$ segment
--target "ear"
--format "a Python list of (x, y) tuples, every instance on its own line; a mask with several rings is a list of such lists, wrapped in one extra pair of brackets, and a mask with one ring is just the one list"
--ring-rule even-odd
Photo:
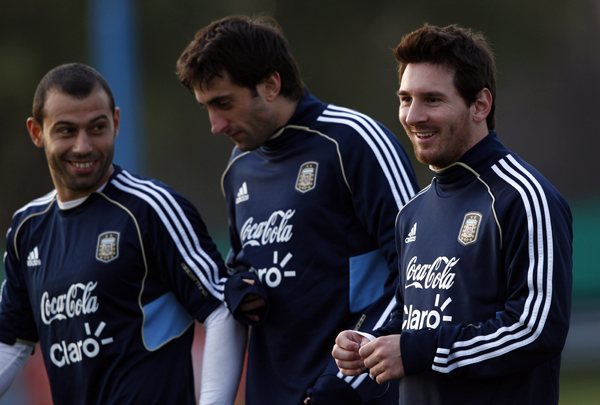
[(263, 82), (257, 85), (257, 90), (263, 97), (269, 101), (274, 100), (278, 95), (281, 89), (281, 78), (278, 72), (274, 72)]
[(118, 135), (120, 123), (120, 108), (118, 107), (116, 107), (113, 116), (113, 122), (115, 133), (115, 139)]
[(26, 124), (31, 138), (33, 142), (37, 147), (42, 148), (44, 147), (43, 136), (43, 131), (42, 126), (33, 118), (31, 117), (27, 119)]
[(478, 123), (485, 120), (489, 114), (492, 106), (492, 96), (490, 92), (487, 88), (483, 88), (478, 95), (476, 101), (472, 104), (473, 112), (473, 120)]

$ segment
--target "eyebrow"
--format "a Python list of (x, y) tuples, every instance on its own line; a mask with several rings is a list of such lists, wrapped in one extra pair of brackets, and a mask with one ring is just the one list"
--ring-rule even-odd
[[(429, 92), (419, 93), (419, 96), (428, 97), (441, 97), (446, 95), (442, 92), (433, 91)], [(403, 90), (399, 90), (395, 93), (399, 96), (404, 96), (409, 95), (411, 94), (407, 91)]]
[(224, 100), (224, 99), (228, 99), (232, 98), (232, 96), (228, 94), (227, 95), (219, 96), (217, 96), (211, 99), (205, 103), (200, 103), (199, 101), (199, 104), (203, 106), (208, 105), (213, 105), (218, 104)]
[[(89, 123), (93, 123), (100, 120), (105, 119), (107, 119), (108, 121), (109, 117), (105, 114), (102, 114), (90, 120)], [(74, 123), (69, 121), (58, 121), (51, 126), (54, 127), (61, 125), (78, 125)]]

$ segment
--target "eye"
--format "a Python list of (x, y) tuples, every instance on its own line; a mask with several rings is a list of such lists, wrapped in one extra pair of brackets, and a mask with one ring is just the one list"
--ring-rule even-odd
[(92, 124), (89, 128), (89, 133), (94, 134), (100, 134), (104, 133), (107, 127), (107, 124), (104, 122), (99, 122)]
[(411, 104), (412, 98), (408, 96), (400, 96), (400, 101), (401, 105)]
[(67, 136), (72, 134), (76, 132), (75, 128), (71, 127), (68, 127), (64, 126), (66, 127), (61, 127), (57, 129), (57, 131), (59, 134)]

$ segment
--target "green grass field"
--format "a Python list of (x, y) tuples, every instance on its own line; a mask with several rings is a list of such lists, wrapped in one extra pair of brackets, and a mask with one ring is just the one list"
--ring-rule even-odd
[(600, 404), (600, 370), (589, 372), (563, 372), (561, 375), (560, 398), (559, 405), (596, 405)]

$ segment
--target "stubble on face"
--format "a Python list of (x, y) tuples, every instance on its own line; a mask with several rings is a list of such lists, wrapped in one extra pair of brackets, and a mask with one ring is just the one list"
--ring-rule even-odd
[(248, 112), (244, 114), (245, 120), (240, 124), (244, 131), (240, 141), (234, 140), (238, 149), (243, 152), (255, 150), (260, 147), (272, 136), (275, 129), (272, 120), (272, 114), (269, 110), (264, 100), (259, 94), (249, 100)]
[[(61, 201), (68, 201), (82, 197), (90, 193), (107, 180), (110, 175), (114, 153), (114, 140), (117, 134), (118, 112), (113, 113), (111, 109), (108, 95), (100, 89), (95, 89), (90, 95), (83, 99), (77, 99), (57, 91), (50, 92), (46, 101), (44, 124), (40, 131), (46, 156), (51, 175)], [(77, 139), (82, 136), (87, 137), (79, 145), (84, 145), (81, 151), (76, 150)]]
[(400, 98), (400, 107), (399, 118), (409, 138), (413, 144), (415, 155), (420, 162), (431, 165), (434, 169), (440, 169), (455, 163), (474, 143), (472, 119), (472, 109), (459, 94), (454, 84), (454, 71), (450, 70), (445, 66), (426, 63), (407, 64), (402, 76), (398, 94)]
[(264, 144), (273, 134), (277, 127), (275, 123), (275, 116), (268, 103), (260, 92), (233, 83), (225, 71), (221, 76), (214, 78), (209, 84), (195, 87), (194, 91), (197, 101), (208, 110), (209, 118), (211, 122), (211, 131), (215, 134), (222, 134), (230, 138), (242, 152), (255, 150)]
[(469, 125), (470, 119), (470, 111), (467, 109), (458, 116), (456, 120), (448, 125), (447, 132), (443, 133), (438, 143), (435, 148), (424, 148), (417, 140), (412, 131), (416, 129), (402, 124), (413, 145), (415, 156), (419, 162), (430, 165), (437, 170), (447, 167), (459, 160), (462, 155), (470, 148), (471, 138), (471, 130)]
[[(47, 149), (45, 150), (51, 174), (54, 182), (71, 191), (76, 193), (87, 192), (91, 191), (99, 186), (107, 176), (111, 168), (112, 162), (114, 155), (114, 144), (102, 151), (95, 151), (91, 153), (82, 155), (69, 152), (62, 155), (54, 154)], [(72, 161), (93, 161), (97, 162), (97, 167), (92, 171), (88, 173), (81, 173), (71, 170)]]

